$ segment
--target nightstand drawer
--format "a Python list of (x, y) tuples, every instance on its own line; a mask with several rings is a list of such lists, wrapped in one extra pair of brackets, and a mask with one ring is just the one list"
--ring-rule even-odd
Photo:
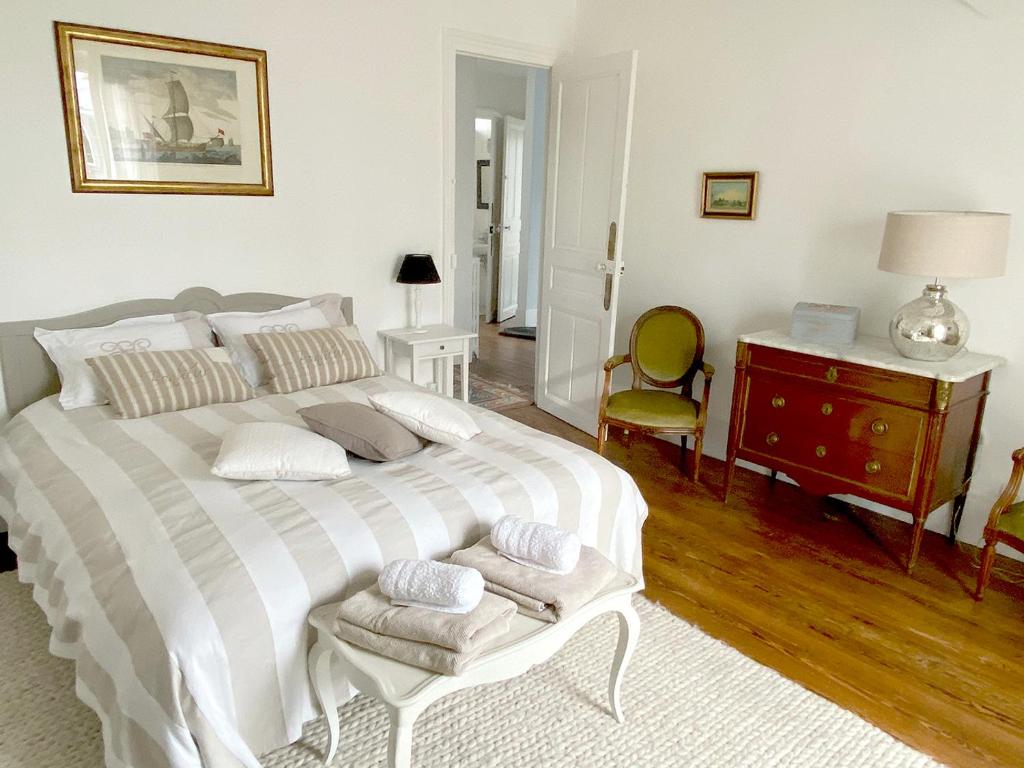
[(461, 354), (463, 349), (463, 343), (460, 339), (456, 341), (428, 342), (418, 343), (414, 345), (415, 353), (416, 357), (420, 359), (443, 356), (450, 356), (454, 354)]
[(876, 368), (783, 350), (753, 345), (749, 348), (751, 373), (761, 369), (791, 377), (799, 377), (813, 383), (819, 391), (844, 390), (863, 393), (871, 397), (926, 407), (931, 403), (933, 384), (929, 379)]

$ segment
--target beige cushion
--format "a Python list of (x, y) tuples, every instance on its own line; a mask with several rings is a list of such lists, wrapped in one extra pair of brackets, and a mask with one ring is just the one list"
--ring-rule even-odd
[(225, 433), (220, 451), (211, 472), (221, 478), (244, 480), (277, 480), (300, 481), (333, 480), (347, 477), (350, 473), (345, 450), (337, 444), (301, 427), (272, 422), (253, 422), (233, 426)]
[(231, 361), (229, 352), (221, 348), (139, 352), (89, 358), (87, 362), (94, 372), (108, 396), (117, 418), (136, 418), (162, 412), (182, 410), (217, 403), (244, 401), (253, 397), (254, 392)]
[(355, 326), (284, 333), (247, 334), (245, 338), (269, 373), (269, 388), (276, 393), (285, 393), (380, 375), (380, 372)]
[(369, 460), (381, 462), (395, 460), (416, 452), (423, 447), (418, 437), (396, 421), (366, 405), (358, 403), (344, 402), (317, 405), (300, 409), (297, 413), (311, 430), (337, 443), (349, 452)]

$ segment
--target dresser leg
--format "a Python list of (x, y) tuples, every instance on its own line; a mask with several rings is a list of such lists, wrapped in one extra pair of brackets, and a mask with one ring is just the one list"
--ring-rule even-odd
[(913, 525), (911, 545), (906, 569), (908, 574), (912, 574), (917, 562), (918, 556), (924, 533), (925, 517), (915, 518)]

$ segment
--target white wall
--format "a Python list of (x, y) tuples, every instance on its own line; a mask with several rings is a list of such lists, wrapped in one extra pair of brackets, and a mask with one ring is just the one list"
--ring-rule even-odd
[[(588, 56), (637, 47), (639, 64), (624, 252), (627, 268), (620, 295), (618, 348), (625, 348), (631, 324), (646, 307), (673, 302), (693, 308), (707, 328), (709, 360), (717, 366), (706, 451), (721, 458), (725, 450), (737, 333), (786, 324), (792, 305), (800, 299), (862, 306), (861, 332), (883, 336), (894, 308), (918, 294), (925, 280), (878, 272), (876, 261), (886, 210), (904, 208), (973, 208), (1014, 212), (1008, 277), (951, 283), (953, 298), (968, 312), (974, 328), (970, 348), (1007, 355), (1012, 363), (994, 375), (982, 443), (961, 537), (976, 543), (994, 498), (1009, 473), (1009, 451), (1024, 444), (1024, 425), (1018, 401), (1024, 382), (1020, 356), (1024, 326), (1015, 320), (1024, 290), (1024, 143), (1021, 139), (1024, 111), (1019, 79), (1024, 68), (1024, 8), (1010, 0), (980, 0), (974, 3), (992, 18), (981, 17), (954, 0), (828, 0), (793, 2), (677, 0), (639, 4), (622, 0), (580, 0), (577, 21), (577, 53)], [(702, 220), (697, 215), (702, 170), (757, 169), (763, 174), (758, 217), (754, 222)], [(945, 516), (936, 514), (931, 527), (942, 526)]]
[[(87, 309), (108, 302), (150, 296), (170, 296), (191, 285), (208, 285), (222, 292), (264, 290), (303, 295), (330, 289), (354, 295), (357, 321), (372, 344), (378, 329), (407, 323), (406, 290), (393, 283), (398, 257), (408, 251), (442, 252), (441, 28), (450, 27), (556, 48), (570, 43), (575, 0), (519, 0), (514, 4), (492, 0), (312, 0), (299, 4), (193, 0), (159, 4), (118, 0), (52, 0), (48, 2), (4, 2), (0, 30), (0, 74), (7, 111), (0, 123), (4, 183), (0, 187), (0, 320), (45, 317)], [(51, 22), (57, 19), (263, 48), (269, 53), (269, 95), (276, 195), (271, 198), (71, 194)], [(428, 321), (440, 319), (440, 290), (427, 288), (424, 303)]]

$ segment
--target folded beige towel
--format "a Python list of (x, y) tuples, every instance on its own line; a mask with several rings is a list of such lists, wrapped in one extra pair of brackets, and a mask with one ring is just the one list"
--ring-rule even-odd
[(583, 546), (576, 566), (570, 573), (563, 575), (542, 571), (513, 562), (500, 554), (490, 540), (488, 535), (468, 549), (456, 551), (449, 560), (456, 564), (477, 569), (483, 576), (488, 591), (514, 601), (524, 615), (550, 622), (555, 622), (573, 613), (596, 596), (615, 578), (620, 570), (593, 547)]
[(459, 653), (436, 645), (377, 634), (363, 628), (338, 620), (335, 626), (335, 632), (338, 637), (352, 644), (389, 658), (395, 659), (404, 663), (447, 675), (461, 675), (468, 663), (479, 656), (480, 651), (469, 653)]
[(341, 603), (337, 619), (375, 634), (436, 645), (460, 653), (472, 652), (509, 630), (509, 622), (516, 613), (516, 605), (509, 600), (490, 593), (484, 593), (476, 608), (464, 614), (450, 614), (426, 608), (393, 606), (389, 598), (382, 593), (377, 584), (355, 594)]

